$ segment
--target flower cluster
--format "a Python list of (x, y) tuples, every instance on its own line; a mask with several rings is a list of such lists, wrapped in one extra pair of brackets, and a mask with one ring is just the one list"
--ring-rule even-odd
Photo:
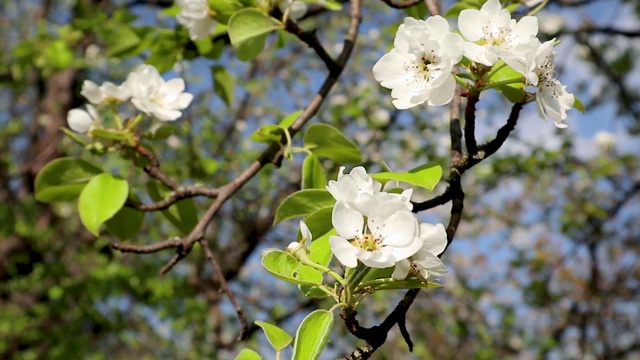
[[(557, 127), (562, 128), (567, 126), (562, 122), (567, 116), (566, 111), (573, 107), (574, 97), (555, 76), (553, 61), (553, 47), (555, 39), (543, 43), (536, 37), (538, 32), (538, 18), (526, 15), (519, 20), (512, 19), (508, 10), (504, 9), (498, 0), (489, 0), (479, 9), (466, 9), (460, 12), (458, 25), (461, 36), (451, 31), (448, 22), (440, 16), (433, 16), (424, 21), (407, 17), (397, 30), (393, 49), (382, 57), (373, 67), (373, 75), (382, 86), (390, 89), (394, 106), (399, 109), (406, 109), (425, 103), (429, 105), (443, 105), (451, 101), (455, 90), (455, 83), (453, 71), (454, 66), (459, 63), (463, 56), (475, 64), (490, 67), (501, 61), (523, 75), (524, 83), (528, 86), (536, 87), (535, 97), (540, 116), (544, 119), (551, 118)], [(473, 77), (474, 67), (468, 67)]]
[(332, 223), (338, 236), (331, 236), (329, 240), (332, 251), (339, 262), (348, 267), (355, 268), (360, 262), (366, 266), (374, 268), (386, 268), (396, 266), (392, 276), (397, 279), (405, 279), (412, 268), (425, 279), (432, 275), (437, 276), (446, 272), (446, 268), (437, 256), (445, 249), (447, 243), (445, 230), (442, 224), (433, 225), (419, 222), (412, 210), (410, 199), (412, 192), (411, 188), (399, 194), (381, 191), (381, 184), (368, 175), (363, 167), (356, 167), (348, 174), (344, 174), (344, 167), (341, 166), (337, 181), (330, 180), (327, 189), (336, 200), (332, 213)]
[(87, 132), (99, 117), (94, 105), (113, 104), (118, 104), (126, 101), (130, 101), (139, 110), (162, 121), (172, 121), (178, 119), (182, 114), (181, 110), (189, 106), (193, 98), (192, 94), (185, 92), (185, 81), (179, 77), (165, 82), (155, 67), (148, 65), (142, 65), (131, 73), (123, 84), (117, 85), (110, 82), (106, 82), (99, 86), (90, 80), (84, 80), (81, 93), (91, 104), (87, 105), (87, 110), (77, 108), (69, 111), (67, 119), (70, 128), (75, 131), (81, 133)]

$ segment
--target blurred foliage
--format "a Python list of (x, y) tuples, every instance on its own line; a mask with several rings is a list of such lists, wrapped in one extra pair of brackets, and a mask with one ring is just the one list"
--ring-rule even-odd
[[(240, 349), (232, 343), (237, 329), (236, 315), (197, 248), (171, 272), (161, 277), (158, 272), (172, 253), (143, 256), (117, 253), (109, 245), (118, 240), (105, 234), (96, 239), (82, 227), (74, 203), (43, 204), (33, 197), (35, 175), (45, 162), (66, 155), (80, 155), (81, 148), (60, 134), (68, 110), (84, 102), (78, 93), (83, 79), (120, 81), (143, 60), (184, 77), (196, 98), (184, 117), (172, 124), (176, 133), (156, 142), (164, 172), (187, 183), (225, 184), (255, 159), (266, 146), (248, 139), (254, 131), (301, 109), (317, 90), (326, 69), (313, 51), (290, 34), (271, 33), (262, 54), (250, 62), (239, 62), (221, 28), (211, 43), (191, 42), (185, 29), (177, 27), (167, 1), (1, 1), (0, 28), (0, 240), (0, 358), (33, 359), (233, 358)], [(534, 106), (528, 106), (508, 147), (472, 170), (465, 180), (465, 213), (458, 237), (443, 259), (452, 272), (443, 278), (444, 287), (419, 295), (407, 318), (415, 349), (411, 355), (396, 329), (374, 358), (476, 358), (574, 358), (633, 359), (640, 356), (640, 241), (639, 203), (640, 177), (637, 134), (640, 124), (637, 57), (640, 50), (640, 5), (635, 1), (584, 1), (556, 0), (541, 15), (542, 32), (563, 42), (558, 49), (563, 79), (586, 104), (589, 118), (572, 111), (569, 122), (572, 131), (556, 132), (536, 118)], [(426, 163), (448, 166), (448, 114), (424, 107), (402, 112), (392, 110), (387, 91), (378, 87), (370, 72), (371, 66), (389, 47), (405, 11), (390, 9), (384, 3), (366, 2), (356, 53), (315, 120), (343, 129), (365, 154), (364, 165), (383, 172), (382, 161), (398, 173)], [(267, 167), (226, 204), (207, 234), (224, 271), (250, 320), (276, 322), (291, 335), (301, 318), (318, 304), (303, 298), (296, 287), (273, 281), (260, 267), (257, 254), (265, 247), (283, 247), (291, 241), (297, 225), (292, 220), (271, 228), (276, 206), (299, 186), (303, 157), (296, 156), (279, 168)], [(348, 13), (318, 10), (299, 23), (305, 29), (317, 29), (317, 35), (333, 55), (339, 50)], [(180, 234), (160, 213), (146, 213), (140, 234), (130, 243), (147, 244)], [(82, 154), (83, 159), (141, 185), (148, 179), (141, 170), (114, 157)], [(489, 97), (480, 101), (479, 132), (488, 136), (506, 120), (505, 103)], [(400, 295), (381, 292), (367, 300), (368, 315), (360, 321), (367, 326), (377, 325)], [(359, 343), (336, 321), (326, 357), (352, 352)], [(599, 129), (616, 130), (616, 145), (598, 147), (592, 136)], [(268, 354), (265, 336), (253, 328), (247, 344)], [(448, 209), (438, 208), (424, 216), (446, 221)], [(335, 175), (338, 164), (320, 158), (321, 165)], [(426, 11), (422, 5), (405, 12), (421, 17)], [(603, 8), (613, 9), (611, 20), (598, 17)], [(145, 188), (132, 188), (132, 193), (147, 201)], [(196, 198), (195, 207), (202, 214), (208, 202)], [(432, 195), (417, 191), (422, 200)], [(625, 22), (615, 21), (623, 13)]]

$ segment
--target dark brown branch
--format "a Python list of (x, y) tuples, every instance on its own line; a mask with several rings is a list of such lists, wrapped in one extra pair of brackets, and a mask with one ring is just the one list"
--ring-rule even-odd
[(340, 70), (340, 66), (331, 56), (322, 45), (316, 35), (316, 30), (304, 31), (294, 22), (290, 19), (287, 19), (285, 26), (286, 31), (294, 35), (314, 50), (316, 53), (325, 64), (328, 70), (332, 73)]
[(227, 295), (230, 301), (234, 307), (240, 324), (240, 329), (236, 339), (240, 341), (245, 339), (248, 331), (248, 324), (246, 316), (236, 299), (233, 293), (229, 288), (224, 275), (218, 263), (215, 259), (210, 249), (207, 241), (203, 237), (199, 242), (203, 249), (206, 257), (213, 268), (222, 289)]
[(180, 200), (199, 196), (203, 196), (211, 198), (215, 198), (219, 194), (219, 190), (205, 187), (201, 185), (192, 185), (188, 186), (181, 186), (177, 188), (164, 199), (154, 203), (146, 204), (137, 204), (129, 201), (126, 205), (140, 211), (157, 211), (166, 209)]
[(465, 110), (465, 122), (464, 133), (465, 143), (467, 150), (469, 156), (474, 157), (477, 153), (478, 149), (477, 146), (477, 142), (475, 136), (475, 121), (476, 105), (479, 100), (479, 93), (474, 92), (469, 93)]
[(417, 213), (423, 211), (439, 206), (443, 205), (450, 201), (452, 198), (451, 192), (449, 186), (442, 195), (440, 195), (433, 198), (420, 203), (412, 202), (413, 206), (413, 212)]
[(124, 253), (128, 252), (133, 253), (142, 254), (146, 254), (153, 253), (167, 249), (174, 248), (181, 246), (182, 242), (180, 238), (174, 237), (161, 242), (150, 245), (140, 245), (142, 246), (120, 243), (115, 243), (111, 244), (112, 248), (113, 248)]
[(403, 9), (411, 7), (416, 5), (420, 3), (422, 0), (414, 0), (402, 1), (386, 0), (382, 0), (384, 3), (393, 8), (398, 9)]
[(149, 163), (144, 166), (144, 170), (153, 178), (159, 181), (165, 185), (175, 191), (179, 186), (176, 181), (173, 180), (160, 169), (160, 164), (155, 155), (152, 151), (148, 149), (141, 144), (138, 143), (133, 146), (133, 148), (136, 152), (141, 155), (147, 159)]

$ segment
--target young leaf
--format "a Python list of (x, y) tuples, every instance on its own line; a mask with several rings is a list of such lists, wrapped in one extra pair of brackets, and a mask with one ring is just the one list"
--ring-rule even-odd
[(358, 148), (351, 140), (346, 137), (336, 128), (326, 124), (313, 124), (308, 129), (305, 134), (303, 139), (304, 147), (308, 149), (315, 155), (331, 159), (337, 163), (358, 163), (362, 162), (362, 156)]
[(278, 326), (274, 325), (261, 321), (255, 321), (256, 325), (262, 328), (268, 340), (271, 345), (276, 351), (280, 351), (287, 347), (293, 340), (291, 336)]
[(231, 43), (238, 52), (238, 58), (243, 61), (253, 60), (261, 52), (264, 47), (268, 33), (282, 27), (282, 24), (277, 23), (274, 19), (257, 9), (253, 8), (247, 8), (237, 12), (229, 19), (228, 26), (228, 32)]
[(325, 310), (320, 309), (312, 312), (303, 320), (298, 329), (296, 334), (292, 359), (297, 360), (310, 360), (317, 359), (325, 346), (329, 336), (334, 319), (333, 313)]
[(370, 174), (374, 179), (383, 182), (390, 180), (402, 181), (414, 185), (428, 189), (432, 191), (440, 180), (442, 175), (442, 170), (439, 165), (433, 166), (427, 165), (423, 165), (403, 173), (384, 172), (376, 174)]
[(305, 189), (294, 193), (285, 198), (276, 211), (274, 222), (276, 224), (284, 220), (300, 216), (306, 216), (323, 207), (333, 206), (336, 202), (329, 192), (323, 189)]
[(332, 230), (324, 235), (312, 241), (309, 247), (309, 259), (319, 264), (327, 267), (333, 255), (330, 246), (329, 239), (331, 235), (336, 235), (336, 231)]
[(302, 189), (307, 189), (316, 188), (323, 189), (327, 184), (327, 180), (323, 169), (317, 156), (313, 154), (309, 154), (305, 159), (303, 163), (302, 172)]
[(129, 188), (128, 184), (125, 180), (116, 178), (112, 175), (108, 173), (103, 173), (92, 178), (79, 195), (78, 207), (81, 221), (88, 230), (94, 235), (99, 236), (99, 227), (107, 220), (114, 216), (122, 207), (127, 199)]
[(584, 105), (580, 99), (576, 96), (574, 94), (574, 102), (573, 107), (583, 113), (586, 113), (586, 110)]
[(44, 166), (37, 175), (35, 181), (35, 197), (38, 201), (45, 202), (69, 201), (74, 199), (78, 196), (89, 181), (96, 175), (102, 173), (102, 170), (83, 160), (68, 157), (53, 160)]
[(296, 273), (300, 264), (297, 259), (287, 252), (275, 249), (268, 249), (264, 251), (263, 250), (261, 262), (266, 271), (275, 277), (281, 280), (295, 284), (320, 285), (322, 282), (304, 280), (296, 278)]
[(437, 283), (429, 282), (427, 286), (421, 279), (412, 278), (404, 280), (396, 280), (392, 278), (384, 278), (382, 279), (378, 279), (378, 281), (372, 282), (362, 282), (360, 286), (357, 287), (355, 291), (361, 290), (365, 287), (370, 286), (372, 287), (374, 291), (387, 290), (407, 289), (418, 288), (439, 288), (443, 286)]
[(279, 141), (284, 133), (282, 128), (280, 126), (271, 124), (266, 125), (262, 126), (255, 131), (251, 136), (251, 140), (258, 142), (264, 142), (266, 143)]
[[(192, 198), (187, 198), (179, 201), (172, 205), (167, 209), (160, 212), (170, 222), (184, 235), (188, 235), (195, 226), (197, 224), (198, 218), (196, 207)], [(153, 201), (160, 201), (170, 193), (168, 189), (161, 187), (156, 182), (149, 182), (146, 186), (147, 192)]]
[(302, 111), (296, 111), (296, 112), (289, 114), (278, 123), (278, 126), (282, 128), (287, 128), (291, 126), (295, 121), (302, 113)]
[(246, 348), (242, 349), (235, 359), (236, 360), (261, 360), (262, 358), (258, 353), (250, 349)]
[(227, 71), (225, 67), (217, 65), (211, 68), (213, 78), (214, 88), (215, 93), (224, 101), (227, 106), (231, 106), (233, 102), (234, 98), (234, 91), (235, 81), (232, 75)]
[(312, 235), (317, 238), (323, 236), (333, 228), (332, 219), (332, 214), (333, 206), (326, 206), (314, 211), (310, 214), (304, 219), (305, 222), (309, 228)]

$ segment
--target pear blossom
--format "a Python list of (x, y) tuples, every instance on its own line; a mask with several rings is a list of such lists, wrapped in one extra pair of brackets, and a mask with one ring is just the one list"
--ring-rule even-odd
[(555, 43), (555, 39), (542, 43), (537, 38), (530, 43), (530, 49), (524, 61), (521, 60), (508, 64), (517, 71), (522, 73), (525, 77), (527, 85), (536, 86), (536, 97), (537, 107), (539, 114), (542, 119), (549, 117), (554, 121), (556, 127), (561, 128), (565, 128), (568, 126), (562, 122), (567, 116), (566, 111), (572, 108), (575, 100), (574, 95), (566, 91), (566, 86), (562, 85), (555, 75), (555, 68), (553, 63), (554, 57), (553, 47)]
[(398, 201), (387, 202), (384, 206), (372, 210), (366, 220), (362, 213), (348, 207), (344, 202), (340, 201), (335, 204), (332, 214), (332, 222), (337, 233), (329, 239), (331, 249), (338, 261), (345, 266), (353, 268), (357, 266), (359, 260), (368, 267), (381, 268), (390, 267), (400, 260), (405, 259), (415, 254), (423, 245), (422, 241), (416, 234), (418, 223), (413, 213), (406, 209), (405, 205)]
[(113, 101), (118, 102), (123, 102), (129, 100), (130, 96), (131, 96), (128, 88), (126, 84), (123, 84), (118, 86), (110, 82), (105, 82), (99, 86), (94, 82), (86, 79), (83, 83), (81, 93), (91, 104), (99, 104)]
[(290, 0), (281, 0), (277, 3), (279, 8), (283, 13), (288, 10), (289, 12), (288, 17), (292, 20), (297, 20), (303, 17), (306, 13), (308, 9), (308, 4), (302, 1)]
[(129, 74), (126, 83), (131, 95), (131, 101), (137, 109), (162, 121), (174, 121), (182, 115), (181, 110), (186, 109), (193, 99), (193, 95), (184, 91), (185, 89), (185, 81), (181, 78), (176, 78), (165, 82), (155, 67), (148, 65), (141, 65), (137, 70)]
[(177, 16), (177, 21), (188, 29), (191, 40), (203, 39), (209, 36), (215, 29), (216, 24), (209, 14), (210, 9), (209, 9), (207, 0), (177, 0), (176, 3), (181, 9)]
[(300, 242), (296, 241), (292, 242), (287, 246), (287, 250), (294, 253), (299, 249), (304, 247), (309, 244), (312, 240), (312, 235), (308, 227), (304, 221), (300, 221), (299, 225), (302, 238), (301, 238)]
[(345, 168), (343, 165), (339, 170), (337, 180), (330, 180), (326, 188), (331, 195), (339, 202), (341, 201), (351, 208), (363, 210), (361, 203), (364, 199), (363, 195), (373, 195), (380, 192), (381, 187), (381, 183), (375, 180), (366, 172), (365, 168), (361, 166), (353, 168), (349, 174), (344, 174)]
[(422, 248), (414, 255), (409, 259), (403, 259), (396, 263), (392, 277), (398, 280), (405, 279), (409, 273), (410, 267), (413, 267), (419, 273), (422, 278), (427, 279), (431, 276), (440, 276), (447, 272), (445, 265), (437, 256), (444, 251), (447, 245), (447, 236), (445, 228), (442, 224), (419, 223), (419, 237), (423, 243)]
[(382, 57), (373, 67), (373, 74), (375, 78), (383, 87), (391, 89), (392, 103), (397, 109), (407, 109), (425, 103), (435, 106), (447, 104), (451, 101), (455, 90), (455, 80), (452, 73), (453, 67), (462, 59), (463, 40), (459, 35), (451, 32), (447, 20), (440, 16), (432, 16), (425, 21), (407, 17), (397, 30), (393, 49)]
[(99, 116), (96, 109), (92, 105), (88, 104), (86, 106), (86, 110), (79, 108), (75, 108), (70, 110), (67, 115), (67, 122), (70, 128), (74, 131), (80, 133), (85, 133), (90, 130), (93, 125), (95, 121), (99, 120)]
[(597, 148), (602, 152), (608, 152), (614, 149), (617, 141), (616, 135), (610, 132), (606, 131), (598, 131), (594, 136), (594, 142)]
[(464, 43), (464, 55), (471, 60), (491, 67), (501, 58), (509, 65), (509, 59), (523, 57), (528, 48), (527, 44), (538, 34), (538, 19), (533, 16), (524, 16), (518, 21), (511, 19), (511, 15), (508, 10), (503, 9), (499, 0), (489, 0), (482, 6), (480, 10), (468, 9), (461, 11), (458, 20), (458, 25), (461, 35), (469, 41)]

